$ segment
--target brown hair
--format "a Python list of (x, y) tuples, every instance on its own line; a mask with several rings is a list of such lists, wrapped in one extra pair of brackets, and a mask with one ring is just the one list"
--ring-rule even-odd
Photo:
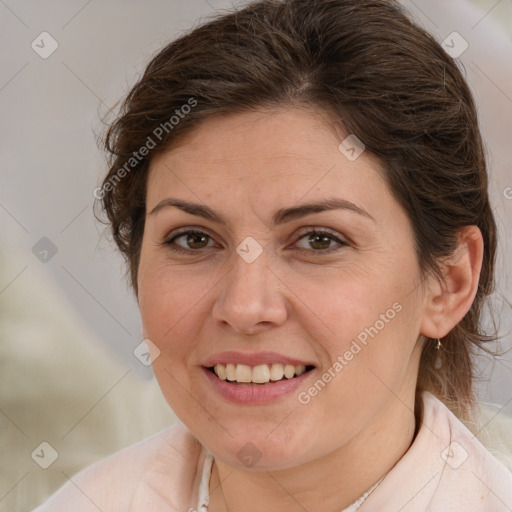
[(473, 98), (460, 70), (432, 36), (414, 23), (395, 0), (262, 0), (217, 17), (170, 43), (151, 60), (143, 75), (124, 100), (120, 112), (105, 136), (105, 147), (110, 153), (110, 169), (104, 181), (100, 196), (117, 245), (127, 260), (132, 286), (137, 294), (137, 274), (145, 216), (146, 181), (151, 158), (171, 145), (209, 116), (247, 111), (267, 106), (311, 105), (341, 120), (346, 128), (364, 142), (366, 149), (379, 158), (391, 190), (408, 215), (413, 227), (419, 264), (424, 276), (428, 271), (440, 276), (438, 261), (455, 251), (458, 229), (472, 224), (480, 227), (485, 245), (482, 271), (476, 297), (464, 319), (443, 339), (442, 366), (436, 369), (435, 342), (425, 343), (421, 359), (417, 390), (432, 391), (461, 418), (467, 417), (474, 402), (472, 351), (493, 338), (480, 333), (480, 316), (485, 297), (493, 290), (493, 274), (496, 244), (496, 228), (488, 197), (486, 162)]

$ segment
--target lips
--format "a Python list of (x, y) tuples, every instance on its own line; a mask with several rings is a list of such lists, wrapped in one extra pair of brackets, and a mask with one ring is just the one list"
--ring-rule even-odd
[(245, 353), (232, 351), (217, 354), (203, 361), (203, 372), (213, 389), (229, 401), (248, 404), (261, 404), (276, 400), (296, 390), (305, 380), (309, 378), (316, 366), (308, 361), (294, 358), (273, 352)]

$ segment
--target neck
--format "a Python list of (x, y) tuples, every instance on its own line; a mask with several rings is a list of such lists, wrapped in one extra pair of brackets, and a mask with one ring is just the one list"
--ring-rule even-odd
[(385, 417), (379, 417), (348, 443), (339, 447), (327, 455), (307, 462), (299, 466), (279, 471), (256, 472), (238, 469), (216, 460), (213, 465), (210, 486), (210, 501), (209, 512), (259, 512), (263, 509), (267, 512), (304, 512), (304, 510), (318, 510), (318, 503), (322, 504), (321, 509), (326, 512), (338, 512), (349, 506), (390, 471), (411, 445), (415, 434), (414, 395), (408, 399), (407, 406), (400, 400), (394, 399), (391, 406), (385, 410)]

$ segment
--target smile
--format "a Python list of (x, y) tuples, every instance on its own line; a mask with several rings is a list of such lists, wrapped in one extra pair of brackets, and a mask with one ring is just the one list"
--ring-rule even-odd
[(305, 358), (301, 359), (280, 353), (270, 351), (249, 353), (242, 351), (228, 351), (215, 354), (202, 361), (201, 369), (209, 388), (224, 399), (234, 403), (255, 405), (279, 401), (292, 394), (307, 381), (314, 378), (317, 368), (313, 361)]
[(296, 365), (275, 363), (263, 364), (252, 366), (244, 364), (229, 363), (227, 364), (217, 364), (209, 369), (221, 380), (228, 381), (237, 384), (244, 384), (248, 385), (255, 384), (267, 384), (270, 382), (275, 382), (300, 376), (307, 371), (311, 370), (314, 366)]

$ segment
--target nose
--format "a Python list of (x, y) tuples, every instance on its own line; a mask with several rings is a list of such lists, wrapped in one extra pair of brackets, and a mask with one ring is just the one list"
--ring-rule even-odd
[(219, 294), (216, 298), (212, 312), (214, 320), (221, 323), (225, 327), (229, 327), (239, 334), (255, 334), (282, 325), (285, 321), (288, 315), (284, 290), (285, 286), (270, 266), (264, 252), (253, 262), (249, 263), (235, 253), (233, 267), (219, 284)]

